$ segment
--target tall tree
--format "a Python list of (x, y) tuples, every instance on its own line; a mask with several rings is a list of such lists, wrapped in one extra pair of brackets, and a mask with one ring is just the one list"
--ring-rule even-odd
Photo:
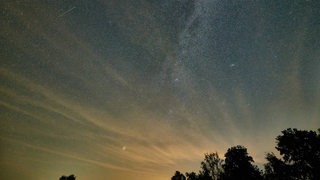
[(199, 175), (200, 179), (207, 180), (216, 180), (220, 179), (220, 177), (223, 171), (223, 167), (222, 166), (223, 160), (219, 158), (219, 156), (217, 152), (216, 153), (206, 154), (205, 155), (204, 161), (201, 162), (201, 169)]
[(282, 135), (280, 135), (276, 138), (277, 142), (276, 148), (280, 153), (282, 155), (282, 159), (270, 156), (266, 158), (269, 162), (265, 165), (266, 169), (266, 177), (279, 177), (286, 173), (287, 179), (295, 179), (320, 180), (320, 129), (317, 134), (315, 131), (309, 131), (293, 129), (290, 128), (282, 131)]
[(225, 155), (225, 163), (223, 166), (224, 170), (223, 177), (224, 180), (235, 180), (233, 179), (242, 180), (257, 180), (262, 179), (261, 173), (260, 172), (258, 168), (252, 164), (254, 162), (252, 157), (248, 155), (247, 150), (245, 147), (239, 145), (234, 147), (229, 148), (226, 154)]

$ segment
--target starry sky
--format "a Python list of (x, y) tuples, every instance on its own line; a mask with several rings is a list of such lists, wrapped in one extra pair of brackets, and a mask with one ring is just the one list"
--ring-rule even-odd
[(290, 127), (315, 131), (320, 125), (320, 2), (316, 0), (303, 0), (281, 1), (271, 0), (237, 1), (225, 0), (99, 0), (15, 1), (3, 0), (0, 4), (0, 62), (0, 179), (41, 179), (56, 180), (62, 175), (75, 174), (79, 180), (102, 179), (141, 180), (147, 179), (160, 180), (170, 179), (176, 169), (182, 172), (199, 170), (204, 153), (217, 151), (222, 158), (228, 147), (240, 144), (245, 146), (258, 165), (263, 165), (266, 152), (275, 152), (275, 138), (283, 130)]

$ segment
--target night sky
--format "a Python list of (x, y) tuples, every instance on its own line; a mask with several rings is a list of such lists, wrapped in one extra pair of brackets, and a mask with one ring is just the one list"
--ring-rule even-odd
[(249, 153), (260, 167), (265, 161), (265, 153), (275, 151), (275, 137), (288, 127), (315, 131), (320, 125), (320, 0), (292, 0), (288, 1), (266, 0), (227, 1), (217, 0), (80, 0), (34, 1), (2, 0), (0, 4), (0, 149), (0, 179), (39, 179), (56, 180), (63, 175), (75, 174), (79, 180), (97, 179), (144, 180), (169, 180), (176, 170), (197, 172), (205, 153), (218, 151), (221, 158), (229, 147), (240, 144), (248, 148)]

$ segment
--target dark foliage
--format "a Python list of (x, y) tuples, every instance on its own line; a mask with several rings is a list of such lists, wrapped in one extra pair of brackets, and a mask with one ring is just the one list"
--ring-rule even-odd
[(222, 180), (232, 180), (236, 179), (241, 180), (257, 180), (262, 179), (262, 177), (258, 168), (252, 164), (254, 162), (252, 157), (248, 155), (247, 150), (245, 147), (241, 146), (236, 146), (228, 149), (227, 153), (225, 155), (225, 162), (223, 166), (224, 171)]
[[(205, 154), (205, 158), (201, 163), (201, 169), (197, 175), (195, 172), (187, 173), (186, 172), (187, 180), (221, 180), (238, 179), (243, 180), (241, 179), (251, 180), (262, 179), (260, 172), (257, 167), (251, 164), (253, 161), (252, 157), (247, 154), (247, 149), (242, 146), (236, 146), (229, 149), (225, 156), (226, 157), (225, 161), (219, 158), (218, 153)], [(177, 172), (176, 174), (173, 178), (177, 176)]]
[(276, 138), (277, 142), (276, 148), (280, 153), (282, 155), (282, 159), (279, 159), (273, 154), (268, 153), (266, 158), (268, 162), (265, 166), (265, 175), (266, 179), (295, 179), (316, 180), (320, 180), (320, 132), (316, 133), (315, 131), (308, 131), (293, 129), (290, 128), (282, 131), (282, 135), (280, 135)]
[(292, 176), (293, 172), (291, 172), (290, 167), (290, 165), (285, 164), (282, 160), (278, 159), (273, 153), (268, 153), (266, 157), (266, 160), (269, 162), (264, 165), (265, 167), (265, 173), (264, 175), (266, 180), (283, 180), (294, 179), (290, 176)]
[(190, 172), (189, 174), (188, 172), (186, 173), (187, 179), (188, 180), (199, 180), (200, 179), (198, 175), (194, 172)]
[(201, 162), (201, 169), (199, 173), (200, 179), (217, 180), (219, 179), (223, 171), (223, 167), (222, 166), (223, 160), (219, 158), (217, 151), (216, 153), (206, 154), (205, 155), (204, 161)]
[(76, 180), (76, 176), (72, 174), (73, 175), (67, 176), (64, 175), (59, 178), (59, 180)]
[[(187, 180), (263, 180), (261, 179), (270, 180), (320, 180), (320, 130), (319, 128), (318, 133), (314, 131), (308, 131), (293, 129), (290, 128), (283, 131), (276, 139), (277, 144), (276, 149), (280, 152), (281, 158), (276, 157), (274, 153), (268, 153), (266, 156), (267, 163), (264, 165), (265, 169), (264, 174), (259, 170), (257, 166), (253, 165), (254, 160), (248, 153), (246, 148), (240, 145), (229, 148), (225, 155), (225, 160), (220, 159), (217, 153), (205, 154), (204, 161), (201, 162), (201, 169), (198, 174), (194, 172), (186, 173)], [(178, 170), (171, 180), (182, 180), (181, 177), (186, 178)]]
[(178, 171), (176, 171), (175, 174), (171, 179), (172, 180), (186, 180), (186, 177)]

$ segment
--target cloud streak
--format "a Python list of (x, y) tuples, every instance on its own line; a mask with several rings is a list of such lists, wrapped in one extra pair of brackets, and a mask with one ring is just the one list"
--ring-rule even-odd
[[(203, 153), (200, 147), (195, 147), (192, 142), (185, 142), (184, 138), (181, 138), (181, 132), (175, 132), (177, 128), (163, 123), (159, 120), (152, 120), (152, 117), (143, 117), (142, 124), (146, 124), (150, 123), (161, 128), (148, 131), (144, 128), (132, 128), (122, 127), (123, 123), (118, 119), (114, 119), (106, 113), (93, 110), (89, 107), (84, 107), (78, 106), (76, 102), (71, 102), (60, 97), (46, 88), (36, 84), (29, 80), (2, 68), (1, 74), (20, 86), (32, 92), (35, 96), (43, 97), (40, 102), (30, 97), (23, 97), (20, 91), (16, 92), (0, 89), (4, 93), (16, 101), (6, 102), (1, 101), (2, 105), (9, 109), (30, 117), (35, 120), (29, 126), (34, 128), (34, 136), (42, 136), (43, 139), (57, 139), (66, 143), (71, 143), (72, 141), (83, 144), (89, 143), (94, 140), (97, 144), (97, 149), (91, 149), (89, 153), (96, 151), (100, 154), (105, 154), (106, 158), (111, 157), (118, 159), (126, 159), (126, 163), (131, 162), (130, 168), (124, 169), (121, 164), (105, 162), (101, 163), (91, 160), (90, 157), (83, 159), (84, 154), (77, 154), (76, 156), (81, 158), (75, 158), (74, 155), (58, 153), (66, 150), (70, 153), (74, 153), (74, 149), (67, 150), (60, 146), (55, 150), (50, 150), (52, 144), (46, 144), (43, 140), (41, 144), (33, 145), (34, 142), (25, 143), (26, 147), (36, 148), (39, 150), (57, 155), (73, 158), (97, 165), (103, 165), (104, 167), (132, 171), (141, 172), (142, 168), (146, 172), (150, 171), (154, 173), (154, 169), (158, 166), (164, 166), (169, 167), (178, 159), (182, 159), (195, 158), (189, 154), (193, 154), (196, 158)], [(30, 111), (26, 106), (20, 106), (22, 103), (39, 109), (35, 112)], [(121, 151), (123, 144), (128, 148), (125, 152)], [(51, 126), (49, 130), (42, 127), (43, 124)], [(65, 119), (66, 123), (62, 121), (57, 120), (58, 117)], [(67, 124), (71, 123), (66, 121), (71, 121), (73, 125), (69, 128)], [(139, 169), (134, 168), (135, 164), (140, 164)], [(59, 131), (65, 132), (63, 136), (58, 134)], [(51, 112), (52, 116), (46, 115), (46, 112)], [(134, 118), (129, 121), (137, 122)], [(145, 168), (151, 164), (154, 165), (148, 168)], [(186, 150), (180, 150), (182, 146)], [(27, 134), (21, 134), (25, 136), (30, 136)], [(82, 128), (77, 131), (77, 127)]]

